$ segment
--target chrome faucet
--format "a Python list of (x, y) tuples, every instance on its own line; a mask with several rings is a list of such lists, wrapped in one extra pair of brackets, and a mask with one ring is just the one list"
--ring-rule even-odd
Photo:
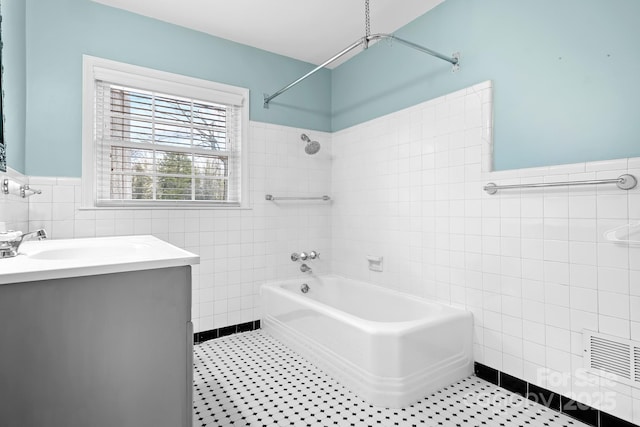
[(311, 259), (312, 260), (318, 258), (320, 254), (316, 251), (312, 251), (308, 253), (304, 252), (298, 253), (292, 253), (290, 257), (293, 262), (300, 261), (298, 260), (305, 261), (309, 259)]
[(18, 231), (16, 232), (12, 231), (0, 233), (0, 258), (8, 258), (17, 256), (20, 247), (24, 241), (31, 240), (43, 240), (47, 238), (47, 233), (43, 228), (35, 231), (24, 234)]
[(312, 269), (310, 267), (303, 263), (300, 267), (301, 272), (305, 273), (307, 272), (312, 273)]

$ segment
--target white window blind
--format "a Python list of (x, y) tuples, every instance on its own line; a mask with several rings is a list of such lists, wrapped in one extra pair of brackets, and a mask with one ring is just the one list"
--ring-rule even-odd
[(123, 85), (103, 80), (95, 80), (95, 150), (96, 172), (96, 201), (98, 205), (165, 204), (239, 204), (241, 195), (241, 139), (242, 108), (236, 105), (212, 102), (190, 97), (182, 97)]

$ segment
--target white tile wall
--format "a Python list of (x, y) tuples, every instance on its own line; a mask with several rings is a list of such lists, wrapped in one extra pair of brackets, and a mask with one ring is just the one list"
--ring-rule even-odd
[[(200, 255), (201, 263), (193, 269), (193, 300), (192, 315), (196, 332), (259, 319), (261, 315), (259, 305), (259, 285), (265, 281), (304, 275), (290, 259), (291, 252), (316, 250), (321, 253), (320, 259), (311, 262), (314, 271), (320, 274), (329, 272), (329, 255), (331, 229), (330, 202), (269, 202), (263, 197), (268, 193), (277, 196), (311, 196), (330, 194), (331, 135), (326, 133), (251, 122), (249, 136), (249, 150), (251, 201), (251, 209), (144, 209), (80, 210), (81, 180), (77, 178), (30, 177), (30, 186), (43, 190), (43, 194), (29, 198), (29, 229), (46, 228), (52, 238), (70, 238), (141, 234), (150, 234)], [(313, 156), (306, 155), (299, 135), (304, 132), (322, 144), (321, 152)]]
[[(491, 83), (484, 83), (333, 134), (332, 192), (335, 200), (333, 209), (332, 272), (470, 309), (475, 315), (475, 358), (479, 362), (604, 409), (626, 419), (640, 423), (640, 390), (616, 386), (615, 409), (598, 400), (609, 390), (605, 385), (590, 386), (581, 370), (583, 363), (582, 329), (590, 329), (640, 341), (640, 248), (608, 242), (602, 237), (605, 231), (640, 219), (640, 188), (622, 192), (613, 185), (512, 190), (488, 196), (481, 188), (489, 182), (504, 184), (611, 178), (627, 172), (640, 177), (640, 159), (627, 159), (490, 173)], [(384, 256), (384, 273), (368, 271), (365, 255)]]
[[(28, 224), (28, 200), (22, 198), (18, 195), (14, 194), (5, 195), (4, 192), (0, 191), (0, 222), (5, 222), (8, 230), (22, 230), (26, 228)], [(5, 179), (9, 179), (21, 185), (28, 183), (28, 178), (15, 171), (8, 169), (7, 173), (0, 172), (0, 183), (4, 182)]]
[[(28, 183), (44, 192), (27, 200), (0, 195), (0, 221), (7, 221), (14, 229), (45, 227), (54, 238), (139, 234), (151, 234), (201, 255), (201, 264), (194, 268), (193, 316), (196, 332), (260, 318), (258, 292), (261, 282), (302, 275), (289, 259), (290, 252), (316, 249), (324, 255), (312, 265), (317, 273), (332, 272), (469, 309), (475, 315), (475, 356), (477, 361), (640, 423), (640, 389), (600, 382), (582, 372), (582, 329), (590, 329), (640, 341), (640, 248), (612, 243), (602, 237), (605, 231), (640, 219), (640, 189), (621, 191), (612, 186), (566, 187), (504, 191), (492, 196), (481, 190), (488, 181), (504, 184), (611, 178), (627, 172), (640, 177), (640, 158), (636, 158), (491, 173), (491, 82), (487, 82), (336, 133), (330, 134), (252, 122), (250, 128), (251, 210), (80, 210), (80, 179), (30, 177)], [(277, 195), (331, 195), (334, 202), (265, 202), (265, 193)], [(302, 131), (321, 142), (322, 150), (315, 156), (304, 155)], [(384, 256), (384, 272), (368, 271), (365, 255)], [(596, 399), (613, 392), (615, 407)]]

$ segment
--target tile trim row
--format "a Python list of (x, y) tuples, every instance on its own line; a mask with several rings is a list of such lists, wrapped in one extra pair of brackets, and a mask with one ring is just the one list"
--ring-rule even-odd
[(477, 362), (474, 362), (474, 372), (476, 376), (489, 382), (544, 406), (555, 411), (562, 413), (593, 427), (637, 427), (637, 425), (604, 412), (590, 406), (573, 400), (554, 392), (527, 382), (523, 380)]
[(194, 333), (194, 337), (193, 338), (194, 344), (199, 344), (210, 340), (219, 338), (238, 333), (256, 330), (261, 328), (261, 320), (255, 320), (247, 322), (209, 330)]

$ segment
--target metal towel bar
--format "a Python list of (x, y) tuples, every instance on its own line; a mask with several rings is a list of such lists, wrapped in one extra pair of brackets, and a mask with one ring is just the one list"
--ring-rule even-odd
[(585, 185), (604, 184), (615, 183), (620, 189), (629, 190), (636, 187), (637, 183), (635, 176), (628, 174), (622, 174), (618, 178), (610, 179), (604, 179), (560, 182), (540, 183), (526, 184), (498, 185), (494, 183), (489, 183), (483, 188), (488, 194), (492, 195), (503, 189), (528, 188), (554, 187), (561, 186), (574, 186)]
[(276, 197), (270, 194), (266, 194), (265, 196), (265, 200), (271, 201), (284, 200), (319, 200), (328, 201), (332, 199), (327, 195), (325, 195), (317, 197)]

